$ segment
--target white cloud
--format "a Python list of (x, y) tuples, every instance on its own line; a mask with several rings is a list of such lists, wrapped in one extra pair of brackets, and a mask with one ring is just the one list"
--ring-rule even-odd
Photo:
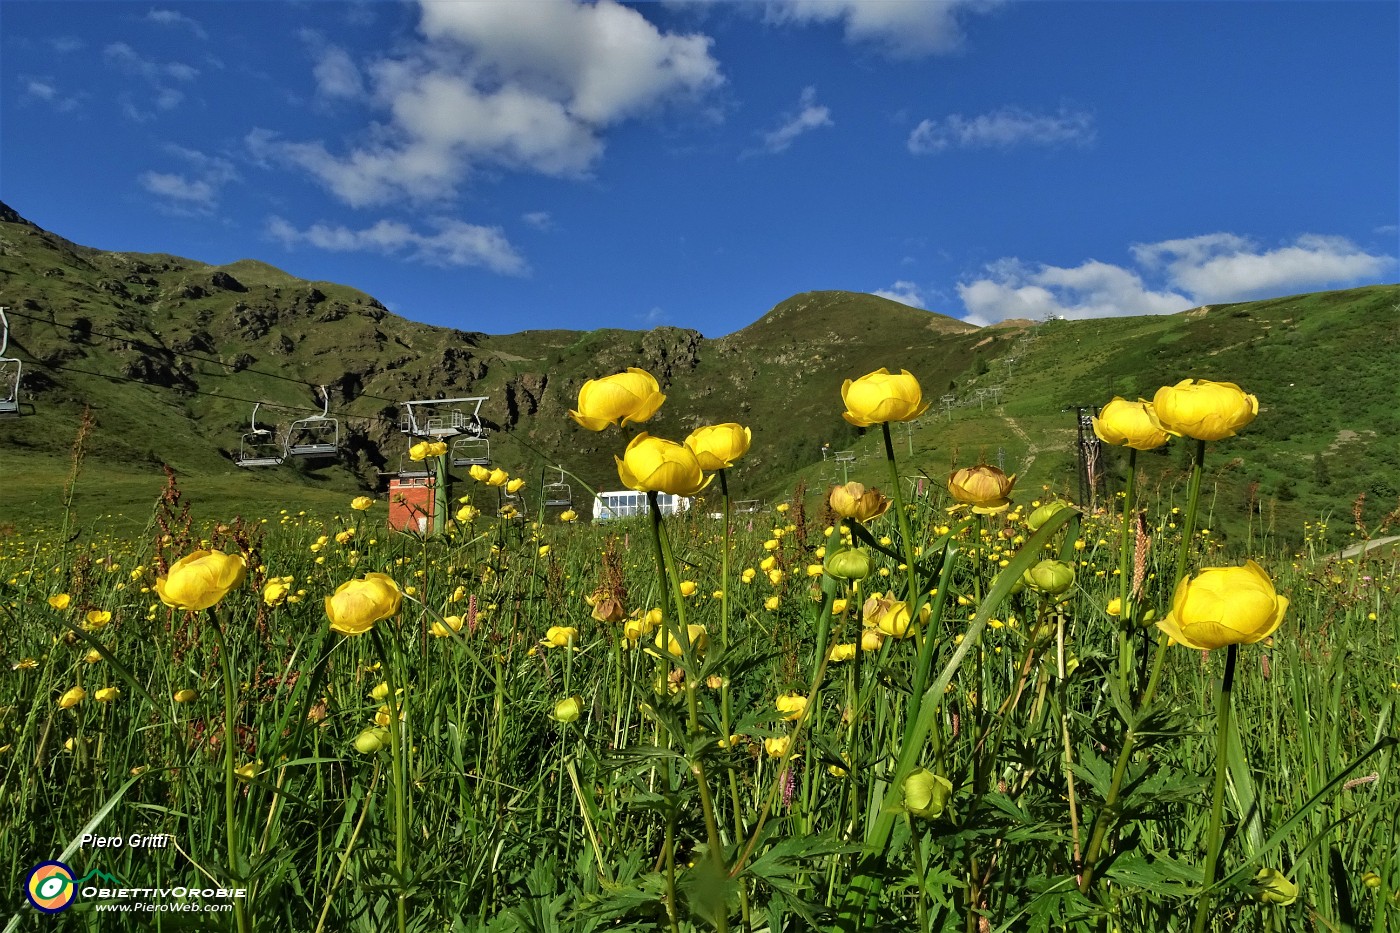
[(816, 103), (815, 87), (808, 86), (801, 93), (797, 111), (785, 115), (782, 124), (775, 129), (764, 134), (762, 151), (773, 154), (785, 151), (797, 137), (813, 130), (834, 125), (827, 107)]
[(915, 283), (905, 280), (898, 280), (890, 288), (875, 290), (872, 294), (916, 308), (926, 309), (925, 297)]
[(358, 68), (345, 50), (334, 46), (328, 46), (320, 52), (313, 71), (319, 93), (327, 97), (351, 99), (358, 98), (363, 92), (363, 81)]
[(52, 107), (58, 112), (65, 113), (74, 110), (81, 104), (84, 94), (64, 95), (54, 80), (48, 77), (21, 77), (24, 86), (23, 99), (40, 101)]
[(187, 29), (199, 39), (207, 39), (207, 33), (199, 22), (188, 16), (177, 11), (160, 9), (151, 9), (145, 17), (148, 21), (167, 26), (179, 26)]
[(171, 78), (181, 81), (191, 81), (199, 74), (198, 70), (191, 66), (181, 62), (160, 63), (142, 56), (131, 46), (124, 42), (117, 42), (107, 45), (102, 52), (107, 61), (129, 74), (134, 74), (152, 81), (158, 81), (164, 78)]
[(184, 175), (171, 173), (162, 173), (147, 171), (138, 178), (145, 189), (158, 197), (174, 201), (205, 213), (214, 207), (216, 190), (213, 185), (204, 180), (190, 178)]
[(949, 52), (957, 48), (964, 38), (961, 20), (965, 13), (982, 13), (998, 5), (990, 0), (770, 0), (765, 9), (769, 22), (806, 24), (841, 22), (847, 42), (872, 44), (890, 57), (913, 58)]
[(535, 211), (523, 214), (521, 218), (526, 224), (540, 231), (548, 231), (554, 229), (555, 224), (550, 213), (545, 211)]
[(186, 216), (211, 214), (217, 207), (219, 196), (224, 186), (238, 177), (233, 165), (227, 159), (176, 145), (166, 145), (164, 151), (186, 163), (187, 169), (182, 172), (165, 172), (147, 171), (137, 178), (144, 190), (156, 197), (156, 206), (163, 212)]
[(267, 223), (268, 234), (290, 248), (300, 243), (335, 252), (369, 252), (391, 255), (405, 254), (408, 260), (436, 266), (481, 266), (501, 274), (522, 275), (529, 271), (526, 262), (508, 241), (499, 228), (474, 225), (451, 219), (439, 219), (433, 222), (437, 230), (433, 233), (421, 233), (398, 221), (381, 220), (366, 228), (352, 229), (342, 225), (316, 224), (301, 231), (282, 218), (274, 216)]
[(1284, 293), (1288, 291), (1374, 279), (1395, 265), (1393, 257), (1369, 254), (1343, 237), (1308, 234), (1298, 236), (1292, 244), (1261, 252), (1253, 242), (1232, 234), (1219, 233), (1132, 247), (1135, 259), (1147, 268), (1164, 270), (1168, 278), (1191, 294), (1198, 302), (1225, 302)]
[(913, 154), (931, 154), (954, 148), (992, 148), (1007, 149), (1020, 145), (1057, 146), (1069, 144), (1083, 146), (1091, 144), (1095, 137), (1093, 116), (1086, 112), (1061, 109), (1057, 115), (1034, 114), (1017, 107), (1008, 107), (969, 118), (959, 114), (950, 115), (940, 121), (928, 119), (921, 121), (910, 134), (907, 145)]
[(981, 326), (1012, 318), (1040, 319), (1051, 315), (1073, 319), (1144, 314), (1168, 314), (1191, 307), (1193, 302), (1183, 295), (1169, 291), (1153, 291), (1136, 272), (1092, 259), (1074, 267), (1039, 266), (1032, 268), (1015, 259), (1004, 259), (987, 267), (988, 277), (958, 284), (957, 290), (968, 312), (965, 318), (969, 323)]
[[(387, 114), (387, 121), (373, 127), (373, 141), (341, 155), (332, 153), (322, 141), (290, 142), (257, 128), (246, 139), (256, 159), (294, 165), (312, 174), (344, 202), (356, 206), (389, 202), (405, 196), (418, 201), (451, 196), (478, 164), (567, 177), (585, 174), (602, 154), (604, 130), (673, 99), (701, 94), (722, 82), (707, 36), (663, 33), (636, 11), (609, 0), (588, 4), (557, 0), (539, 0), (526, 4), (425, 2), (421, 4), (420, 31), (427, 40), (402, 57), (381, 60), (366, 68), (372, 104)], [(345, 78), (343, 67), (332, 77)]]
[(957, 285), (970, 323), (984, 325), (1011, 318), (1041, 318), (1051, 315), (1073, 319), (1176, 312), (1204, 304), (1221, 303), (1374, 280), (1396, 265), (1394, 257), (1369, 254), (1342, 237), (1305, 234), (1290, 244), (1266, 251), (1245, 237), (1223, 232), (1130, 247), (1138, 271), (1092, 259), (1074, 267), (1032, 266), (1011, 257), (986, 266), (986, 276)]
[(80, 50), (86, 47), (86, 43), (82, 39), (72, 36), (60, 36), (49, 39), (49, 44), (55, 51), (61, 54), (65, 54)]

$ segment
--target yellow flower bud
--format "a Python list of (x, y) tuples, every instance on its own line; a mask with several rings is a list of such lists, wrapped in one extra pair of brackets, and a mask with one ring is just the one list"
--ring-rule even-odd
[(921, 767), (916, 769), (903, 781), (904, 807), (913, 815), (927, 819), (936, 818), (943, 813), (952, 794), (952, 784), (948, 779)]
[(555, 705), (552, 716), (555, 721), (562, 723), (571, 723), (579, 719), (582, 711), (582, 700), (580, 696), (574, 695), (559, 700)]
[(353, 743), (356, 750), (363, 754), (373, 754), (391, 746), (391, 740), (389, 730), (383, 727), (372, 727), (364, 730), (358, 734)]

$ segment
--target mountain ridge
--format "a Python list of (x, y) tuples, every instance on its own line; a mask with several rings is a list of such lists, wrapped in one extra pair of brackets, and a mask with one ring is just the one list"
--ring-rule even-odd
[[(0, 204), (0, 304), (11, 306), (11, 354), (24, 360), (27, 417), (0, 422), (0, 470), (17, 479), (0, 499), (0, 520), (12, 502), (38, 503), (54, 496), (40, 475), (60, 475), (85, 406), (95, 413), (90, 462), (130, 478), (132, 488), (158, 489), (164, 463), (239, 502), (256, 501), (277, 487), (313, 499), (373, 489), (397, 469), (408, 443), (397, 426), (407, 399), (484, 395), (495, 460), (531, 479), (557, 463), (599, 488), (614, 487), (618, 436), (585, 432), (566, 418), (584, 380), (637, 365), (660, 379), (670, 399), (647, 430), (679, 438), (701, 424), (736, 420), (754, 426), (755, 446), (729, 479), (744, 496), (777, 495), (801, 479), (811, 486), (836, 478), (822, 448), (862, 450), (874, 482), (881, 482), (879, 431), (867, 436), (840, 419), (840, 382), (881, 367), (914, 371), (935, 408), (904, 436), (907, 449), (942, 466), (976, 457), (1034, 464), (1023, 480), (1068, 489), (1074, 478), (1061, 407), (1152, 393), (1151, 380), (1174, 381), (1187, 375), (1257, 383), (1266, 412), (1286, 398), (1285, 370), (1270, 360), (1319, 359), (1356, 392), (1385, 393), (1375, 351), (1394, 344), (1394, 333), (1383, 326), (1400, 289), (1380, 286), (1207, 307), (1169, 316), (975, 325), (872, 295), (832, 290), (802, 292), (780, 302), (739, 331), (712, 340), (694, 328), (535, 330), (503, 335), (434, 327), (397, 316), (372, 296), (346, 285), (302, 280), (257, 258), (216, 265), (169, 255), (103, 251), (70, 243)], [(325, 385), (345, 437), (337, 459), (250, 474), (232, 463), (255, 406), (267, 426), (322, 410), (316, 386)], [(1329, 452), (1339, 429), (1331, 415), (1299, 434), (1301, 456), (1321, 457), (1327, 468), (1302, 467), (1318, 476), (1341, 467), (1353, 445), (1390, 458), (1395, 434), (1380, 430)], [(1258, 476), (1249, 462), (1237, 470), (1240, 482), (1312, 501), (1304, 484), (1284, 482), (1297, 467), (1260, 449)], [(1386, 482), (1361, 471), (1356, 478), (1376, 499), (1387, 492)]]

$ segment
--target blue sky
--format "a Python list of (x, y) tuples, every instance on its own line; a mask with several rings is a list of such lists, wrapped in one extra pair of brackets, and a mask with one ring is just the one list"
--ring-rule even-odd
[(1384, 2), (1052, 2), (805, 0), (652, 3), (494, 2), (8, 2), (0, 10), (0, 197), (28, 218), (85, 246), (178, 254), (216, 264), (257, 257), (301, 277), (353, 284), (412, 320), (496, 333), (542, 328), (692, 326), (711, 338), (740, 329), (795, 292), (831, 288), (873, 292), (982, 325), (1009, 317), (1166, 313), (1208, 303), (1397, 280), (1400, 149), (1400, 6)]

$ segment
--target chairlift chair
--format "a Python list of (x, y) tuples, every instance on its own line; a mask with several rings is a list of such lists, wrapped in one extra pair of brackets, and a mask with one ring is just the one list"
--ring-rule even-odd
[(293, 421), (288, 430), (285, 441), (285, 456), (308, 457), (320, 457), (335, 456), (339, 446), (339, 421), (328, 414), (329, 398), (324, 386), (318, 386), (323, 400), (323, 410), (321, 414)]
[(559, 480), (553, 483), (545, 484), (543, 488), (544, 507), (553, 507), (569, 508), (573, 506), (571, 488), (564, 480), (564, 472), (561, 468), (557, 468), (559, 473)]
[(22, 370), (21, 360), (5, 357), (8, 341), (8, 324), (4, 307), (0, 307), (0, 416), (19, 415), (19, 393)]
[(491, 462), (490, 453), (490, 443), (487, 437), (489, 432), (481, 421), (477, 412), (473, 412), (465, 421), (459, 434), (454, 439), (451, 446), (451, 459), (454, 467), (475, 466), (489, 466)]
[(261, 402), (255, 405), (250, 421), (250, 431), (243, 434), (236, 465), (247, 468), (273, 466), (279, 466), (285, 461), (285, 447), (277, 442), (274, 431), (257, 428), (256, 414)]

